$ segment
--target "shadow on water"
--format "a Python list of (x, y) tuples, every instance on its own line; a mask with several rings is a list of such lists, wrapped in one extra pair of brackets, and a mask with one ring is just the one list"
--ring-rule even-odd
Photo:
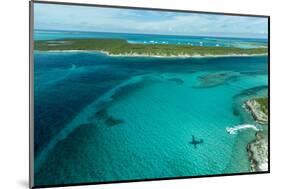
[(192, 136), (192, 141), (189, 142), (189, 144), (193, 145), (195, 149), (197, 149), (197, 145), (202, 144), (204, 143), (203, 139), (196, 140), (195, 136), (193, 134)]

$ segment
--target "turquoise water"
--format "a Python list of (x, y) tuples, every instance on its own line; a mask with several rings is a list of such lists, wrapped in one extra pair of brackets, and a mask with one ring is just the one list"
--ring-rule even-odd
[[(90, 182), (95, 182), (188, 176), (249, 172), (249, 163), (246, 148), (247, 144), (254, 139), (255, 132), (251, 130), (246, 130), (235, 135), (229, 135), (225, 128), (245, 123), (254, 123), (249, 113), (243, 109), (242, 104), (248, 98), (267, 95), (268, 75), (267, 56), (244, 57), (204, 58), (155, 58), (133, 57), (112, 57), (97, 53), (61, 53), (35, 52), (35, 185), (68, 184)], [(190, 144), (192, 135), (205, 141), (196, 148)]]
[(121, 33), (117, 33), (95, 32), (90, 32), (68, 31), (63, 31), (41, 30), (35, 30), (34, 36), (35, 40), (50, 40), (68, 38), (105, 38), (122, 39), (126, 40), (130, 43), (153, 44), (176, 44), (180, 45), (203, 46), (214, 46), (231, 47), (248, 48), (267, 47), (267, 39), (242, 38), (235, 38), (217, 37), (195, 36), (184, 36), (162, 35), (143, 34)]
[[(267, 56), (210, 58), (160, 58), (138, 57), (111, 57), (100, 53), (84, 52), (34, 52), (35, 67), (34, 80), (35, 98), (35, 185), (73, 184), (77, 183), (145, 179), (234, 173), (249, 172), (249, 162), (246, 150), (247, 144), (255, 138), (255, 130), (245, 130), (235, 135), (231, 135), (226, 132), (226, 128), (245, 123), (256, 124), (250, 115), (242, 106), (247, 99), (260, 96), (267, 96), (268, 90), (268, 67)], [(119, 38), (124, 39), (131, 43), (155, 43), (253, 48), (267, 45), (267, 41), (262, 39), (251, 39), (149, 35), (89, 32), (44, 31), (35, 31), (35, 40), (51, 40), (67, 38)], [(203, 143), (194, 148), (190, 143), (193, 135), (198, 140), (203, 139)]]

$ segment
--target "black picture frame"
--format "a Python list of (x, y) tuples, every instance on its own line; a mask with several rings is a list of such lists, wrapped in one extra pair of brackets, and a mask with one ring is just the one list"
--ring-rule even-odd
[[(152, 181), (170, 180), (181, 179), (200, 178), (213, 177), (234, 176), (245, 175), (266, 174), (270, 173), (270, 15), (243, 14), (237, 13), (215, 12), (200, 11), (188, 10), (164, 9), (160, 8), (136, 7), (128, 6), (122, 6), (94, 4), (79, 3), (61, 2), (46, 1), (34, 0), (30, 0), (29, 3), (29, 188), (44, 188), (59, 187), (74, 186), (97, 185), (102, 184), (125, 183), (135, 182)], [(145, 179), (125, 180), (105, 182), (93, 182), (81, 183), (67, 184), (45, 185), (34, 185), (34, 134), (34, 121), (33, 123), (34, 115), (34, 85), (33, 81), (34, 77), (34, 62), (33, 58), (34, 48), (33, 29), (34, 23), (34, 11), (33, 7), (34, 3), (47, 4), (67, 5), (78, 6), (96, 7), (109, 8), (130, 9), (143, 10), (149, 10), (167, 12), (197, 13), (202, 14), (226, 15), (235, 16), (258, 17), (263, 18), (267, 18), (268, 22), (268, 86), (268, 171), (237, 173), (204, 175), (174, 177)]]

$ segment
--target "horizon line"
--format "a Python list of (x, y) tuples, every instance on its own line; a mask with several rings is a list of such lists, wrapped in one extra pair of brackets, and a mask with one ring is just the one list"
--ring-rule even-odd
[(195, 35), (189, 34), (191, 35), (179, 34), (178, 35), (172, 34), (154, 33), (146, 33), (128, 32), (117, 32), (111, 31), (113, 32), (103, 31), (99, 31), (81, 30), (72, 30), (54, 29), (38, 29), (34, 28), (35, 32), (36, 30), (47, 31), (52, 31), (69, 32), (76, 32), (87, 33), (85, 32), (92, 33), (109, 33), (126, 34), (130, 34), (147, 35), (162, 35), (175, 36), (192, 37), (203, 37), (226, 38), (237, 38), (254, 39), (264, 39), (268, 40), (268, 35), (265, 36), (267, 37), (249, 37), (229, 36), (225, 36), (207, 35)]

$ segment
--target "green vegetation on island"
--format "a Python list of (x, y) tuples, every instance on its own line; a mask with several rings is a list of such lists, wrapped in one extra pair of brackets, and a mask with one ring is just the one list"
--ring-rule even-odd
[(254, 99), (259, 103), (257, 104), (260, 104), (261, 111), (265, 113), (266, 114), (268, 114), (268, 97), (260, 97), (262, 98), (258, 98)]
[(229, 47), (217, 47), (195, 46), (186, 45), (164, 44), (135, 44), (129, 43), (125, 40), (119, 39), (100, 39), (92, 38), (90, 39), (71, 39), (53, 40), (49, 40), (35, 41), (35, 50), (42, 51), (68, 51), (72, 50), (99, 51), (104, 52), (110, 55), (138, 56), (205, 56), (209, 55), (214, 56), (237, 55), (246, 55), (267, 54), (268, 48), (254, 48), (248, 49)]
[(246, 101), (246, 106), (250, 111), (252, 115), (257, 122), (261, 124), (267, 124), (268, 122), (268, 97), (261, 97), (259, 98), (254, 98)]

